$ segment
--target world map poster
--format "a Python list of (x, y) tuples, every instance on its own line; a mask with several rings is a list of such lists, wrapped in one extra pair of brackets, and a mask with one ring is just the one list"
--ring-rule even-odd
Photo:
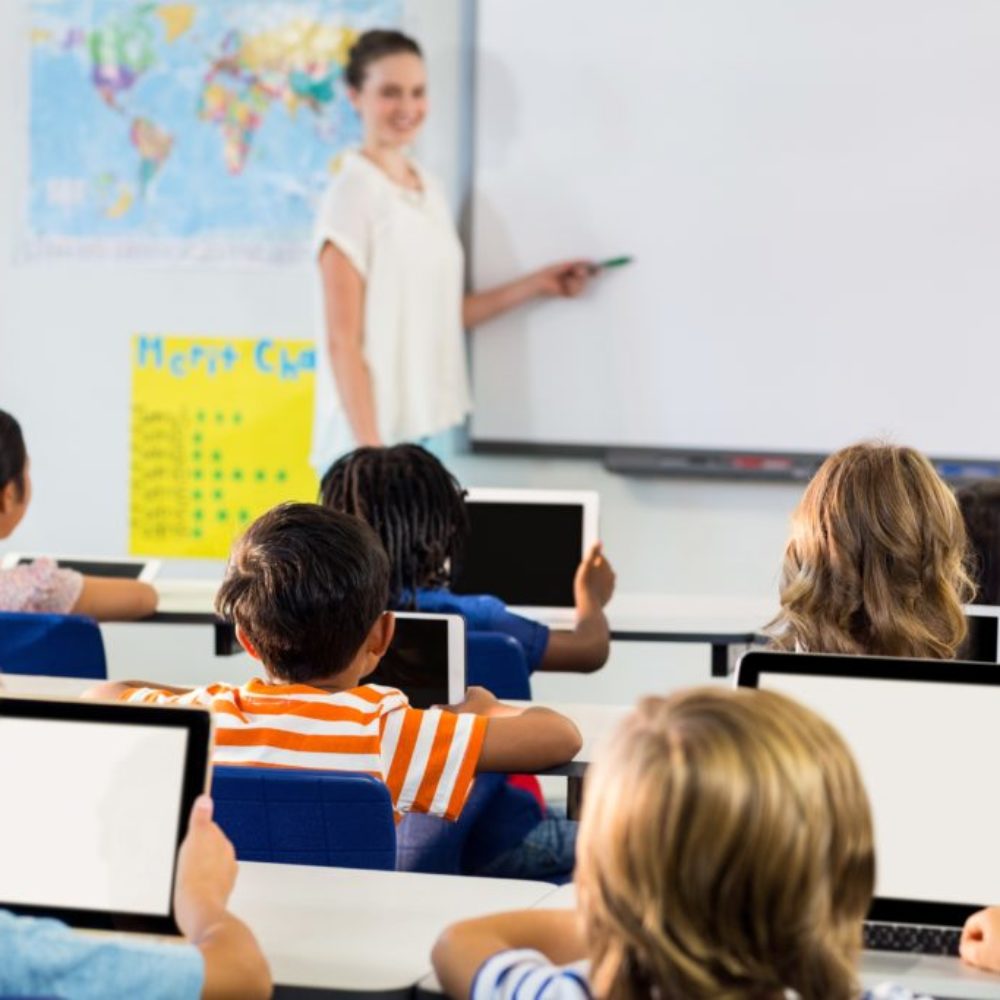
[(362, 30), (399, 25), (402, 0), (205, 0), (201, 2), (155, 3), (130, 0), (34, 0), (30, 4), (29, 194), (25, 241), (28, 256), (128, 255), (170, 259), (268, 261), (295, 258), (306, 250), (316, 204), (344, 148), (360, 140), (360, 125), (347, 99), (343, 74), (349, 49)]

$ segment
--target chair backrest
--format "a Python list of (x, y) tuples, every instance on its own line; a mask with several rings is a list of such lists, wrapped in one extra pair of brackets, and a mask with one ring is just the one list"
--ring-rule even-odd
[(96, 622), (85, 616), (22, 612), (0, 612), (0, 671), (8, 673), (103, 679), (108, 676), (103, 640)]
[(396, 860), (396, 834), (392, 803), (387, 786), (372, 775), (350, 772), (264, 768), (248, 766), (216, 766), (213, 773), (212, 794), (215, 804), (214, 817), (234, 845), (239, 860), (372, 869), (394, 870)]
[(485, 632), (467, 632), (467, 679), (469, 685), (485, 687), (500, 699), (515, 700), (531, 700), (530, 676), (523, 647), (513, 637), (499, 633)]

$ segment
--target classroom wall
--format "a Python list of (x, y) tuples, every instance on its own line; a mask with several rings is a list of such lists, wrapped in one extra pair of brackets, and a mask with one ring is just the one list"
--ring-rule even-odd
[[(0, 134), (5, 152), (0, 158), (0, 229), (8, 244), (0, 256), (0, 405), (22, 418), (31, 450), (37, 499), (14, 540), (19, 548), (122, 554), (127, 546), (129, 371), (128, 343), (133, 332), (295, 337), (312, 335), (316, 286), (313, 269), (307, 264), (262, 270), (234, 267), (201, 269), (100, 262), (18, 263), (14, 258), (24, 155), (26, 63), (23, 4), (1, 3), (0, 12)], [(603, 534), (623, 590), (765, 595), (772, 593), (789, 514), (802, 488), (798, 485), (626, 479), (606, 473), (593, 461), (470, 455), (459, 447), (449, 450), (449, 461), (465, 485), (591, 487), (601, 492)], [(465, 202), (470, 168), (468, 153), (471, 0), (407, 0), (405, 21), (426, 47), (434, 107), (421, 143), (420, 158), (444, 180), (457, 214)], [(542, 679), (536, 686), (541, 697), (599, 701), (708, 676), (708, 649), (641, 645), (616, 648), (614, 669), (586, 678)], [(218, 564), (177, 562), (166, 567), (171, 576), (217, 574)], [(241, 661), (231, 661), (226, 671), (244, 670)], [(115, 646), (119, 659), (133, 647)]]

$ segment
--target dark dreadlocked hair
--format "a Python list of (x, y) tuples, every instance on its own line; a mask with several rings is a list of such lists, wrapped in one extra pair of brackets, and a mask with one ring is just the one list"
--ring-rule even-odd
[(325, 507), (360, 517), (371, 525), (380, 538), (391, 562), (390, 605), (415, 607), (415, 592), (421, 588), (446, 586), (464, 554), (469, 528), (464, 489), (437, 458), (418, 445), (402, 444), (384, 448), (362, 447), (339, 459), (321, 479), (320, 501)]

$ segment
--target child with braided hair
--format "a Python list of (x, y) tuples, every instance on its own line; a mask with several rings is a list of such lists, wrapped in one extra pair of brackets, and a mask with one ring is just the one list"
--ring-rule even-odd
[(523, 647), (530, 670), (591, 672), (602, 667), (608, 658), (610, 634), (604, 608), (614, 592), (615, 574), (597, 543), (580, 563), (574, 584), (577, 619), (573, 631), (550, 631), (545, 625), (511, 613), (500, 599), (490, 595), (457, 595), (448, 590), (452, 568), (461, 562), (469, 528), (463, 491), (458, 482), (437, 458), (419, 445), (402, 444), (386, 448), (364, 447), (341, 457), (322, 478), (321, 502), (329, 508), (360, 516), (376, 530), (389, 556), (391, 565), (390, 601), (396, 609), (463, 615), (470, 630), (511, 634)]

